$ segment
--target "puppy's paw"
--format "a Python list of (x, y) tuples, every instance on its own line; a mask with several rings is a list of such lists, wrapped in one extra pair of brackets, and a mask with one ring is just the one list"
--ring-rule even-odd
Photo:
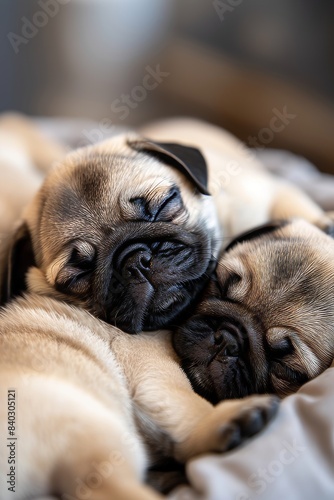
[(279, 405), (279, 398), (271, 395), (265, 395), (261, 396), (252, 396), (238, 400), (230, 400), (222, 402), (213, 408), (206, 417), (202, 419), (183, 443), (179, 450), (182, 454), (178, 456), (183, 461), (196, 455), (213, 452), (213, 453), (229, 451), (242, 443), (249, 438), (261, 431), (277, 412)]
[[(231, 410), (235, 415), (231, 414), (229, 421), (218, 426), (218, 438), (216, 444), (218, 452), (227, 451), (232, 449), (239, 445), (247, 439), (260, 432), (274, 416), (277, 412), (279, 405), (279, 399), (275, 396), (254, 396), (238, 402), (238, 406)], [(225, 412), (224, 403), (222, 403), (215, 408), (220, 411)]]

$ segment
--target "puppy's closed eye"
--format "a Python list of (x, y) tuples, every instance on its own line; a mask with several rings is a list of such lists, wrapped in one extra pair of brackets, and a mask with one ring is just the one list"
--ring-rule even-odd
[(158, 190), (150, 196), (142, 196), (132, 197), (129, 201), (135, 211), (135, 219), (140, 220), (145, 220), (149, 222), (162, 221), (171, 222), (184, 208), (183, 203), (179, 189), (175, 186), (167, 190)]
[(296, 354), (296, 350), (295, 339), (296, 334), (293, 329), (286, 327), (273, 327), (268, 329), (267, 333), (266, 338), (268, 345), (268, 356), (271, 361), (275, 364), (281, 365), (282, 363), (287, 361), (292, 369), (294, 355)]
[(276, 359), (280, 359), (294, 352), (294, 347), (292, 342), (290, 338), (288, 337), (284, 337), (284, 338), (276, 340), (270, 344), (270, 349), (272, 358)]

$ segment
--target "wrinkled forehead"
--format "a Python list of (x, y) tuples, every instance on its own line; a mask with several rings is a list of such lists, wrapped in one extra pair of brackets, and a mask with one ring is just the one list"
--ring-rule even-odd
[[(181, 184), (179, 180), (180, 172), (142, 153), (129, 151), (129, 155), (125, 152), (108, 152), (106, 147), (101, 148), (92, 148), (70, 154), (61, 165), (57, 166), (48, 176), (39, 195), (37, 205), (38, 209), (30, 224), (34, 228), (33, 232), (37, 235), (36, 240), (41, 241), (41, 248), (35, 249), (39, 253), (51, 252), (56, 253), (66, 241), (76, 238), (84, 238), (89, 233), (97, 241), (103, 236), (105, 229), (109, 231), (121, 221), (123, 212), (127, 214), (127, 208), (131, 199), (141, 197), (148, 200), (159, 196), (164, 192), (177, 185)], [(185, 188), (183, 192), (183, 200), (187, 202), (187, 197), (191, 196), (192, 191)], [(43, 245), (43, 241), (48, 241), (48, 245)]]
[(283, 239), (269, 237), (264, 241), (255, 242), (252, 244), (246, 244), (244, 249), (240, 253), (239, 257), (254, 279), (263, 283), (268, 283), (273, 290), (280, 287), (291, 287), (299, 283), (301, 284), (306, 283), (307, 279), (319, 280), (328, 273), (332, 258), (334, 257), (333, 250), (328, 253), (328, 248), (323, 248), (315, 242), (296, 238)]
[(177, 178), (172, 169), (151, 158), (146, 158), (142, 153), (136, 153), (129, 156), (121, 154), (113, 154), (94, 152), (88, 154), (71, 157), (50, 176), (45, 186), (44, 192), (47, 193), (47, 204), (59, 208), (59, 217), (75, 215), (72, 211), (77, 209), (78, 205), (94, 210), (98, 207), (99, 215), (103, 216), (103, 210), (109, 210), (118, 202), (118, 198), (126, 199), (127, 195), (132, 196), (137, 193), (144, 196), (150, 194), (155, 190), (169, 188), (177, 182)]
[(89, 207), (93, 209), (98, 204), (100, 208), (112, 202), (116, 197), (120, 190), (122, 181), (121, 172), (123, 172), (124, 177), (129, 175), (130, 169), (136, 171), (136, 165), (131, 162), (125, 157), (105, 154), (101, 155), (92, 154), (79, 159), (71, 164), (65, 164), (63, 168), (59, 169), (50, 180), (48, 188), (50, 203), (63, 207), (71, 212), (71, 208), (78, 204)]
[[(262, 226), (257, 227), (235, 238), (228, 246), (222, 255), (222, 261), (226, 262), (231, 258), (239, 258), (252, 268), (252, 261), (256, 260), (256, 264), (260, 264), (266, 266), (285, 267), (289, 261), (292, 265), (297, 262), (303, 263), (305, 259), (310, 259), (312, 257), (317, 260), (322, 258), (322, 249), (329, 259), (334, 253), (334, 241), (322, 231), (313, 225), (301, 219), (295, 219), (268, 223)], [(259, 266), (255, 268), (260, 271)]]
[[(66, 163), (60, 167), (48, 178), (42, 191), (41, 206), (41, 227), (46, 224), (54, 222), (59, 223), (82, 219), (87, 219), (88, 214), (92, 215), (99, 205), (101, 216), (103, 211), (106, 207), (113, 208), (113, 201), (117, 196), (118, 188), (116, 178), (113, 179), (111, 164), (111, 158), (107, 157), (89, 157), (83, 159), (79, 162)], [(89, 219), (85, 221), (89, 223)]]
[[(295, 291), (297, 300), (303, 293), (305, 299), (315, 297), (321, 293), (321, 284), (332, 278), (334, 258), (334, 241), (329, 237), (310, 224), (298, 221), (287, 225), (282, 228), (237, 245), (223, 255), (220, 261), (222, 268), (240, 271), (249, 278), (252, 284), (251, 290), (253, 295), (258, 295), (264, 290), (268, 297), (267, 302), (270, 297), (277, 298), (278, 291)], [(220, 277), (224, 277), (223, 271)]]

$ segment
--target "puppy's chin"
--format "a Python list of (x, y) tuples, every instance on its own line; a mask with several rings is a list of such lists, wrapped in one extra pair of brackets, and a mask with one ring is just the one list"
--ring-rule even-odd
[(237, 365), (237, 360), (227, 360), (223, 362), (219, 361), (212, 361), (208, 366), (202, 365), (195, 366), (187, 361), (183, 361), (181, 365), (188, 377), (195, 392), (214, 404), (226, 399), (236, 399), (245, 397), (252, 394), (257, 393), (251, 381), (248, 377), (247, 370), (243, 371)]

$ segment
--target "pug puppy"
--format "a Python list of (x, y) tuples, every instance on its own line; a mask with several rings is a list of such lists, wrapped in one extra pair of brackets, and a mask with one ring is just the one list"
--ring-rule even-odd
[(25, 222), (18, 230), (4, 253), (2, 279), (2, 304), (25, 289), (25, 275), (30, 266), (36, 265), (43, 273), (55, 296), (82, 307), (104, 320), (132, 333), (164, 327), (176, 321), (202, 289), (215, 263), (220, 241), (219, 227), (213, 203), (206, 186), (206, 163), (200, 152), (194, 148), (175, 145), (142, 144), (137, 135), (128, 134), (118, 136), (95, 146), (85, 148), (69, 154), (64, 161), (49, 173), (41, 189), (24, 215)]
[(214, 264), (219, 245), (219, 228), (212, 199), (206, 193), (206, 163), (200, 152), (193, 148), (174, 145), (159, 148), (155, 145), (142, 144), (136, 135), (119, 135), (103, 143), (71, 153), (47, 177), (40, 191), (24, 216), (25, 222), (17, 232), (7, 251), (2, 279), (2, 303), (19, 293), (24, 287), (24, 277), (28, 268), (35, 264), (41, 269), (56, 296), (89, 310), (96, 316), (129, 332), (158, 329), (175, 321), (201, 290)]
[[(176, 324), (187, 315), (210, 275), (219, 251), (228, 239), (242, 230), (275, 217), (300, 215), (314, 223), (326, 225), (327, 219), (321, 209), (296, 189), (271, 177), (254, 157), (240, 147), (240, 143), (224, 131), (200, 122), (179, 120), (154, 126), (144, 132), (159, 140), (163, 138), (166, 142), (157, 142), (136, 134), (123, 134), (99, 144), (70, 153), (59, 166), (49, 173), (40, 191), (24, 215), (24, 222), (8, 245), (2, 259), (2, 303), (24, 291), (26, 271), (34, 264), (39, 268), (52, 288), (52, 295), (89, 310), (94, 315), (131, 333), (169, 327)], [(226, 173), (233, 162), (242, 170), (226, 183)]]
[(216, 270), (193, 315), (174, 334), (174, 347), (181, 360), (181, 364), (196, 391), (201, 395), (214, 403), (227, 398), (239, 398), (255, 393), (275, 393), (282, 397), (297, 390), (304, 383), (320, 374), (332, 363), (334, 356), (334, 286), (333, 282), (334, 264), (334, 243), (332, 238), (314, 226), (301, 219), (268, 224), (243, 234), (230, 243), (220, 258)]
[(276, 396), (255, 396), (238, 401), (227, 401), (215, 407), (193, 392), (172, 348), (169, 332), (161, 332), (131, 336), (94, 317), (85, 310), (39, 293), (53, 287), (45, 282), (43, 272), (33, 267), (28, 274), (30, 293), (3, 308), (0, 314), (0, 409), (0, 430), (4, 439), (0, 456), (0, 495), (4, 500), (10, 498), (20, 500), (52, 494), (64, 499), (89, 498), (96, 500), (154, 500), (162, 497), (142, 483), (151, 458), (144, 441), (150, 442), (151, 451), (163, 453), (181, 462), (201, 453), (226, 451), (258, 432), (275, 415), (278, 405)]

